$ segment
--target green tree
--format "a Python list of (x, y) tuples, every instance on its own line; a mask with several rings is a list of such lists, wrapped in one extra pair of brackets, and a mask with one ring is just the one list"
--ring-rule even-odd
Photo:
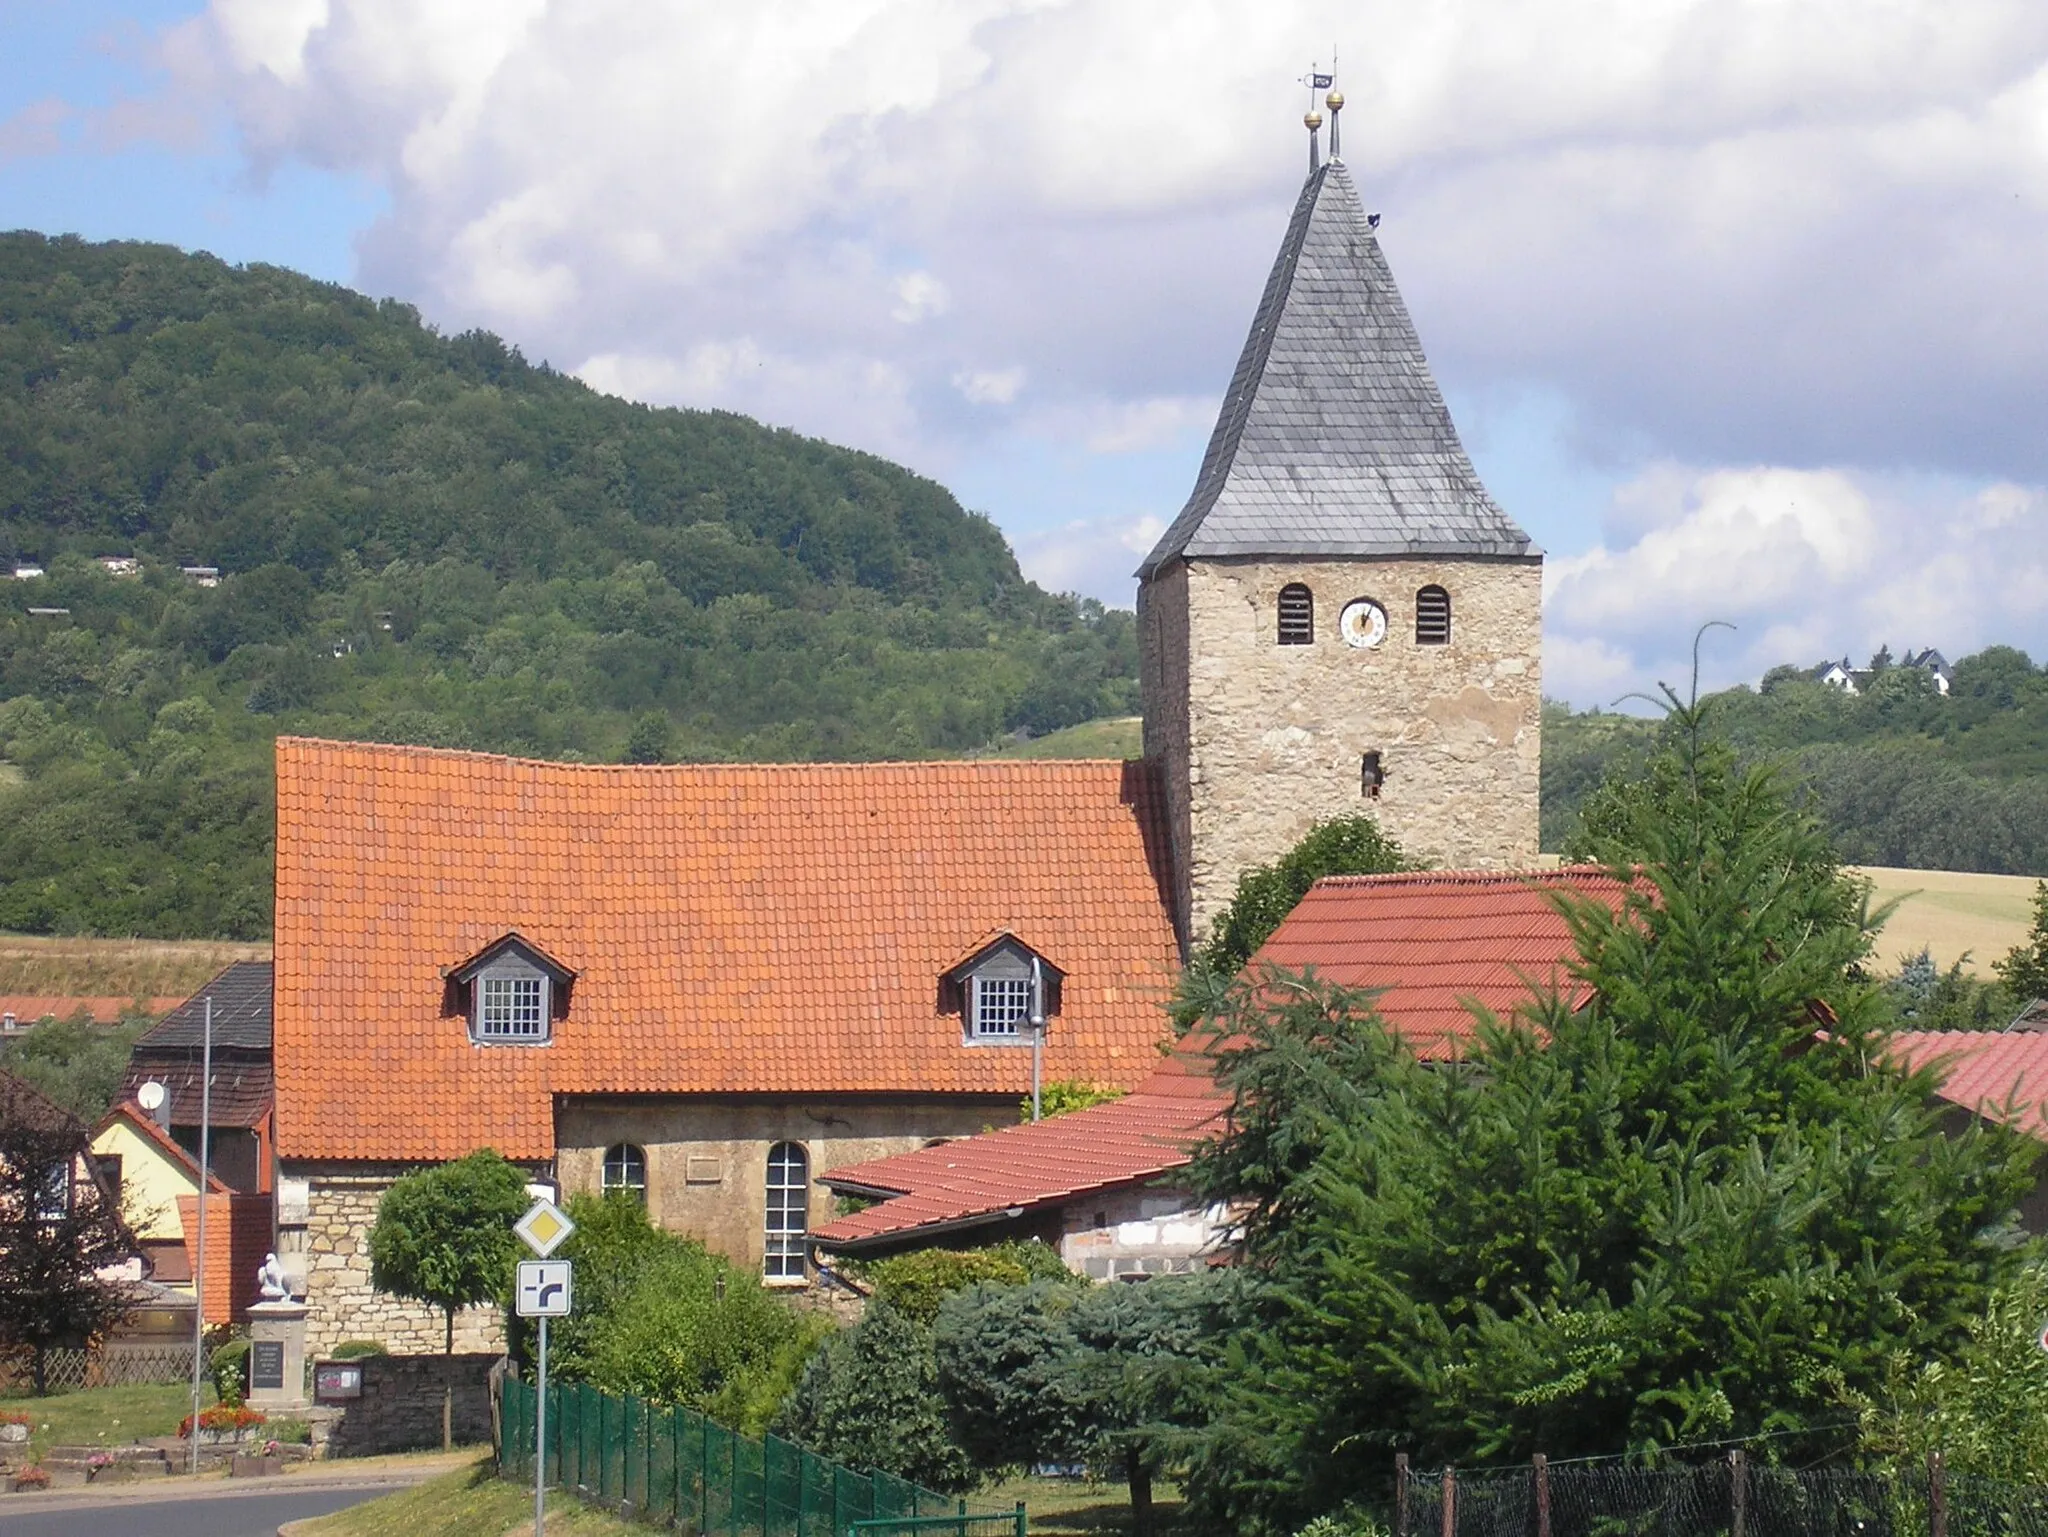
[(1235, 1284), (1232, 1278), (1171, 1277), (1136, 1286), (1071, 1286), (1048, 1280), (1021, 1286), (981, 1285), (948, 1298), (940, 1310), (935, 1336), (939, 1386), (959, 1445), (984, 1474), (1038, 1463), (1083, 1461), (1113, 1471), (1127, 1483), (1137, 1537), (1152, 1533), (1152, 1483), (1171, 1463), (1174, 1448), (1186, 1435), (1195, 1363), (1216, 1354), (1215, 1304)]
[(383, 1197), (369, 1237), (373, 1287), (442, 1309), (445, 1322), (444, 1349), (452, 1354), (454, 1314), (461, 1308), (502, 1299), (508, 1294), (520, 1249), (511, 1227), (531, 1204), (521, 1170), (491, 1149), (480, 1149), (464, 1158), (411, 1173), (395, 1181)]
[(1872, 1392), (1896, 1354), (1932, 1358), (1955, 1346), (2015, 1254), (1997, 1235), (2030, 1183), (2033, 1148), (2007, 1129), (1975, 1125), (1945, 1134), (1929, 1075), (1894, 1072), (1882, 1060), (1890, 1008), (1863, 975), (1862, 891), (1841, 876), (1826, 839), (1775, 778), (1704, 742), (1697, 711), (1674, 709), (1675, 746), (1601, 824), (1601, 847), (1628, 884), (1621, 907), (1561, 896), (1587, 1004), (1541, 993), (1508, 1020), (1481, 1018), (1467, 1066), (1423, 1066), (1373, 1016), (1371, 999), (1311, 983), (1236, 989), (1204, 1027), (1225, 1037), (1224, 1082), (1257, 1092), (1262, 1112), (1196, 1161), (1203, 1194), (1250, 1204), (1247, 1243), (1265, 1309), (1220, 1377), (1222, 1404), (1194, 1456), (1188, 1488), (1199, 1512), (1220, 1526), (1272, 1531), (1365, 1495), (1363, 1447), (1406, 1447), (1427, 1463), (1657, 1450), (1691, 1441), (1771, 1433), (1789, 1456), (1825, 1449), (1843, 1392)]
[(857, 1467), (871, 1467), (940, 1491), (966, 1490), (976, 1483), (975, 1471), (949, 1428), (938, 1388), (933, 1327), (876, 1298), (856, 1325), (829, 1338), (805, 1366), (795, 1391), (775, 1420), (775, 1432), (820, 1455)]
[(1333, 875), (1386, 873), (1412, 868), (1395, 842), (1382, 834), (1373, 818), (1361, 815), (1319, 822), (1278, 861), (1243, 872), (1231, 901), (1214, 919), (1208, 939), (1198, 953), (1198, 967), (1209, 972), (1228, 974), (1239, 970), (1320, 877)]
[(1055, 1248), (1036, 1239), (1008, 1241), (971, 1249), (957, 1250), (926, 1248), (860, 1265), (860, 1270), (873, 1287), (873, 1295), (920, 1323), (932, 1323), (947, 1297), (984, 1283), (1013, 1287), (1040, 1280), (1076, 1286), (1088, 1284), (1066, 1267)]
[(63, 1108), (91, 1123), (107, 1111), (120, 1087), (133, 1043), (151, 1022), (145, 1017), (130, 1017), (112, 1025), (99, 1025), (82, 1013), (69, 1019), (51, 1020), (0, 1046), (0, 1071), (17, 1074)]
[(674, 725), (665, 712), (654, 711), (643, 714), (635, 722), (625, 744), (622, 761), (631, 764), (661, 764), (669, 761), (673, 750)]
[(49, 1351), (93, 1344), (126, 1316), (132, 1306), (123, 1285), (98, 1273), (138, 1252), (137, 1240), (110, 1195), (88, 1169), (86, 1128), (78, 1119), (17, 1078), (0, 1071), (0, 1349), (28, 1351), (35, 1394), (47, 1393)]
[(2004, 958), (1993, 963), (1995, 972), (2021, 1005), (2030, 999), (2048, 998), (2048, 881), (2037, 882), (2033, 903), (2033, 923), (2028, 939), (2008, 952)]

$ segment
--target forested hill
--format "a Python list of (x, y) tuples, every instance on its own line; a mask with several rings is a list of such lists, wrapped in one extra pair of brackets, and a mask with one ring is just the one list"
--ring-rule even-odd
[[(598, 760), (860, 758), (961, 753), (1022, 727), (1038, 732), (1135, 708), (1133, 618), (1026, 583), (999, 531), (936, 484), (881, 460), (720, 413), (648, 409), (598, 394), (480, 331), (443, 338), (410, 309), (272, 267), (239, 268), (167, 247), (14, 234), (0, 236), (0, 574), (34, 564), (47, 574), (0, 585), (0, 929), (247, 936), (269, 927), (270, 741), (281, 730)], [(219, 568), (217, 588), (180, 574), (187, 565)], [(134, 573), (110, 574), (101, 557), (135, 558)]]
[[(1956, 662), (1950, 694), (1938, 694), (1927, 671), (1881, 665), (1854, 697), (1787, 666), (1772, 670), (1757, 689), (1739, 687), (1708, 697), (1708, 728), (1751, 761), (1774, 761), (1804, 780), (1845, 861), (1865, 864), (2048, 876), (2048, 673), (2017, 648), (1995, 646)], [(1544, 717), (1543, 847), (1569, 849), (1582, 804), (1606, 774), (1629, 774), (1663, 729), (1655, 722), (1595, 711), (1580, 713), (1547, 704)]]

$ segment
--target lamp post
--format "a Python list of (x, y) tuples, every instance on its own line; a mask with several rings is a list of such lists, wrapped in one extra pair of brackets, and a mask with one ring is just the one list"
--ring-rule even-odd
[(1040, 959), (1034, 955), (1031, 964), (1029, 1022), (1032, 1033), (1032, 1119), (1034, 1123), (1041, 1119), (1042, 1073), (1042, 1062), (1046, 1031), (1046, 1013), (1044, 1003), (1043, 973)]
[(192, 1414), (189, 1448), (189, 1470), (196, 1474), (199, 1466), (201, 1396), (204, 1364), (206, 1239), (208, 1170), (210, 1151), (210, 1097), (213, 1002), (210, 996), (204, 999), (200, 1138), (196, 1233), (196, 1255), (193, 1271), (195, 1310), (191, 1396)]

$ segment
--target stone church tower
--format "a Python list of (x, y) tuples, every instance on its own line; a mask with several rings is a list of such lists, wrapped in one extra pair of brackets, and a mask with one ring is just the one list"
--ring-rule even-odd
[(1487, 493), (1463, 449), (1352, 180), (1334, 148), (1331, 160), (1312, 170), (1300, 195), (1188, 502), (1138, 570), (1145, 755), (1163, 768), (1183, 942), (1198, 945), (1244, 869), (1277, 858), (1319, 819), (1369, 812), (1410, 856), (1440, 867), (1501, 867), (1532, 863), (1538, 848), (1541, 552)]

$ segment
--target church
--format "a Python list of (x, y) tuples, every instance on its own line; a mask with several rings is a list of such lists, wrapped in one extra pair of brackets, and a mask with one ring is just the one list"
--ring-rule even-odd
[[(1037, 1078), (1136, 1087), (1159, 1068), (1176, 971), (1248, 867), (1274, 859), (1319, 819), (1368, 811), (1413, 856), (1436, 866), (1501, 870), (1534, 862), (1538, 820), (1541, 553), (1488, 494), (1464, 452), (1347, 165), (1315, 153), (1310, 165), (1190, 497), (1138, 571), (1145, 757), (1138, 761), (635, 766), (558, 765), (462, 752), (297, 739), (279, 741), (274, 1020), (279, 1251), (311, 1307), (309, 1350), (371, 1337), (398, 1351), (439, 1349), (438, 1317), (371, 1288), (366, 1237), (382, 1193), (405, 1170), (491, 1146), (566, 1191), (627, 1190), (665, 1227), (696, 1236), (779, 1287), (815, 1284), (810, 1237), (836, 1214), (818, 1175), (1013, 1122)], [(458, 1323), (458, 1349), (495, 1345), (496, 1314), (481, 1309)]]

